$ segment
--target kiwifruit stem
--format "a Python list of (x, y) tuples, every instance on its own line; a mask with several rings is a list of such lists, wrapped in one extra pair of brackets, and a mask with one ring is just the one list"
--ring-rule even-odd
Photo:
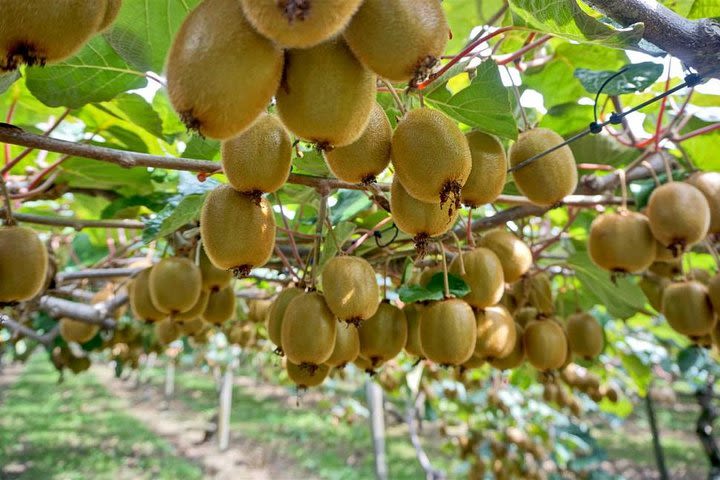
[(458, 236), (453, 232), (455, 231), (450, 232), (454, 240), (459, 253), (458, 256), (459, 265), (460, 269), (460, 275), (463, 276), (466, 274), (462, 252), (462, 248)]
[(445, 248), (442, 241), (437, 241), (440, 247), (442, 260), (443, 269), (444, 291), (444, 295), (446, 299), (450, 298), (449, 281), (448, 276), (448, 272)]

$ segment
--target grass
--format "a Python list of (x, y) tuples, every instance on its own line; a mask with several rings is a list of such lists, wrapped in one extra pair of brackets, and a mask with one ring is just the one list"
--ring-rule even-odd
[(198, 466), (176, 455), (169, 444), (146, 429), (141, 423), (124, 413), (120, 404), (100, 385), (92, 374), (66, 375), (64, 384), (57, 384), (58, 375), (45, 355), (36, 355), (29, 362), (19, 379), (4, 395), (0, 418), (0, 477), (8, 480), (18, 478), (68, 480), (91, 478), (95, 480), (136, 479), (201, 479), (203, 473)]

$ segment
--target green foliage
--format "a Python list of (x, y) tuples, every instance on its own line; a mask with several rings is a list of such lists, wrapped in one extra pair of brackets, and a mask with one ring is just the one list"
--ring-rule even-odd
[(580, 81), (588, 92), (596, 94), (600, 92), (602, 86), (602, 93), (608, 95), (619, 95), (643, 91), (657, 81), (663, 71), (663, 65), (651, 62), (644, 62), (625, 66), (620, 74), (614, 71), (598, 71), (580, 68), (575, 71), (575, 75)]
[[(424, 287), (417, 284), (411, 284), (405, 285), (398, 290), (401, 301), (405, 303), (409, 303), (433, 301), (438, 301), (443, 299), (445, 295), (444, 284), (444, 274), (440, 272), (432, 276), (429, 283)], [(449, 293), (453, 296), (458, 298), (462, 298), (470, 292), (470, 288), (462, 278), (452, 274), (448, 274)]]

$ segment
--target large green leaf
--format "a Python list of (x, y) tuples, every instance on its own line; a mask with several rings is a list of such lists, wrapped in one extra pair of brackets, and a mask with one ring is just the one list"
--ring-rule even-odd
[(201, 209), (205, 199), (205, 195), (196, 195), (188, 195), (182, 199), (177, 206), (169, 205), (154, 217), (146, 222), (146, 227), (143, 231), (143, 239), (146, 243), (170, 234), (187, 224), (195, 221), (199, 218)]
[(121, 111), (127, 121), (131, 121), (151, 134), (159, 138), (163, 138), (163, 123), (159, 115), (147, 101), (141, 95), (125, 93), (118, 96), (112, 103), (115, 106)]
[(602, 93), (609, 95), (619, 95), (643, 91), (657, 81), (664, 69), (663, 65), (652, 62), (644, 62), (626, 66), (624, 72), (612, 78), (618, 72), (605, 70), (601, 71), (580, 68), (575, 71), (575, 77), (578, 78), (586, 90), (591, 93), (596, 94), (600, 92), (602, 86)]
[[(720, 145), (720, 130), (716, 130), (711, 132), (688, 139), (681, 144), (691, 158), (695, 166), (703, 170), (710, 171), (720, 171), (720, 157), (717, 153), (717, 146)], [(681, 133), (686, 134), (701, 128), (707, 127), (718, 122), (709, 123), (695, 117), (687, 124)]]
[(149, 193), (153, 190), (151, 176), (147, 170), (140, 168), (127, 169), (117, 165), (80, 158), (70, 158), (61, 164), (60, 174), (56, 180), (59, 184), (66, 183), (73, 187), (113, 190), (130, 195), (135, 194)]
[(692, 19), (707, 18), (715, 18), (720, 17), (720, 2), (717, 0), (695, 0), (687, 16)]
[(577, 103), (578, 99), (587, 95), (582, 85), (574, 76), (575, 66), (563, 57), (558, 57), (545, 65), (539, 69), (529, 70), (523, 81), (525, 86), (542, 94), (545, 107), (549, 109), (554, 106), (571, 103)]

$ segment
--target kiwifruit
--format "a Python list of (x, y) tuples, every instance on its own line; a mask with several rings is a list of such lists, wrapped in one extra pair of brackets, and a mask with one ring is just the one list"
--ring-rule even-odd
[(451, 208), (458, 209), (461, 197), (460, 193), (469, 176), (472, 166), (472, 159), (468, 142), (456, 122), (440, 111), (427, 108), (412, 109), (398, 124), (392, 138), (392, 162), (395, 168), (396, 177), (411, 196), (423, 202), (443, 205), (450, 200)]
[(422, 251), (426, 248), (429, 239), (443, 234), (452, 228), (458, 215), (458, 209), (448, 205), (440, 206), (430, 203), (426, 203), (416, 199), (410, 195), (395, 177), (392, 182), (390, 199), (393, 221), (400, 230), (413, 237), (417, 248)]
[(720, 314), (720, 274), (715, 274), (710, 280), (707, 285), (708, 289), (708, 293), (715, 312)]
[(428, 76), (437, 64), (444, 51), (449, 38), (450, 29), (441, 4), (436, 0), (365, 0), (345, 31), (344, 35), (353, 51), (363, 63), (382, 77), (395, 82), (409, 82), (412, 87)]
[(539, 312), (536, 308), (532, 307), (522, 307), (515, 312), (514, 317), (514, 321), (518, 324), (524, 328), (528, 324), (532, 321), (538, 319)]
[(231, 325), (229, 329), (227, 330), (226, 335), (230, 344), (237, 345), (243, 348), (246, 348), (252, 345), (255, 339), (255, 328), (253, 324), (245, 322), (238, 322)]
[[(470, 288), (470, 292), (462, 299), (473, 307), (481, 309), (497, 304), (500, 300), (504, 292), (504, 276), (502, 266), (499, 259), (492, 250), (482, 247), (478, 247), (473, 250), (461, 253), (462, 258), (456, 257), (452, 262), (449, 268), (450, 273), (461, 276)], [(464, 275), (461, 271), (464, 266)]]
[(673, 262), (677, 260), (672, 251), (666, 247), (656, 239), (655, 240), (656, 247), (655, 249), (656, 251), (655, 262)]
[(462, 369), (466, 370), (471, 369), (480, 368), (485, 364), (486, 360), (474, 354), (470, 358), (461, 365)]
[(709, 232), (715, 234), (720, 233), (720, 172), (699, 172), (689, 177), (687, 182), (697, 188), (705, 197), (708, 203), (711, 218)]
[(523, 342), (523, 335), (524, 331), (523, 327), (516, 323), (515, 324), (515, 332), (516, 330), (515, 341), (512, 349), (509, 354), (500, 358), (494, 358), (490, 360), (490, 364), (495, 368), (501, 370), (507, 370), (516, 368), (522, 364), (525, 358), (525, 354)]
[(305, 389), (321, 385), (327, 376), (330, 370), (329, 366), (322, 364), (316, 366), (312, 368), (308, 368), (304, 365), (300, 364), (296, 364), (290, 361), (286, 361), (285, 363), (288, 376), (292, 382), (296, 384), (301, 389)]
[(108, 8), (107, 0), (102, 0), (89, 2), (85, 0), (69, 0), (46, 2), (15, 0), (0, 0), (0, 72), (16, 70), (22, 63), (31, 66), (61, 61), (75, 54), (100, 28)]
[(688, 278), (699, 282), (707, 286), (708, 286), (711, 279), (710, 271), (704, 269), (698, 268), (692, 268), (688, 274)]
[(357, 325), (361, 321), (371, 317), (378, 310), (380, 292), (374, 270), (368, 261), (360, 257), (344, 256), (333, 257), (325, 266), (322, 272), (322, 287), (328, 307), (339, 320)]
[(232, 272), (228, 270), (219, 269), (211, 262), (203, 248), (199, 246), (200, 250), (198, 264), (200, 268), (202, 277), (202, 289), (209, 292), (216, 292), (230, 285), (232, 278)]
[(272, 300), (268, 299), (251, 299), (247, 301), (248, 307), (248, 318), (251, 322), (258, 323), (264, 323), (266, 320), (272, 304)]
[(362, 66), (342, 40), (335, 39), (306, 50), (291, 50), (286, 53), (286, 64), (283, 84), (276, 94), (277, 108), (280, 117), (289, 130), (299, 137), (315, 143), (321, 148), (339, 147), (351, 144), (361, 136), (369, 122), (376, 95), (376, 76)]
[(671, 182), (655, 189), (650, 196), (647, 212), (653, 234), (657, 240), (672, 251), (674, 255), (684, 252), (686, 248), (699, 242), (707, 235), (710, 224), (710, 208), (707, 200), (699, 189), (687, 183)]
[(361, 4), (362, 0), (240, 0), (244, 12), (257, 31), (274, 42), (286, 48), (309, 48), (327, 40), (339, 34), (346, 26)]
[(193, 320), (197, 318), (201, 317), (207, 306), (210, 295), (210, 291), (205, 291), (203, 290), (197, 301), (190, 310), (180, 313), (173, 315), (173, 319), (178, 325), (182, 327), (185, 322)]
[(567, 354), (567, 341), (562, 328), (559, 324), (551, 320), (537, 320), (529, 323), (525, 329), (523, 336), (523, 343), (527, 358), (531, 365), (541, 371), (545, 371), (560, 368), (566, 360)]
[(145, 322), (157, 322), (167, 317), (167, 314), (159, 310), (154, 304), (151, 299), (149, 281), (151, 268), (147, 268), (139, 273), (133, 280), (129, 288), (129, 301), (131, 309), (136, 318)]
[(504, 357), (510, 354), (514, 347), (517, 337), (517, 333), (514, 320), (504, 307), (496, 306), (480, 310), (476, 313), (477, 337), (477, 341), (475, 347), (475, 355), (480, 358), (490, 360)]
[(122, 0), (106, 0), (107, 6), (103, 18), (97, 30), (101, 32), (110, 27), (117, 17), (122, 6)]
[(407, 338), (407, 321), (403, 311), (387, 302), (382, 302), (373, 316), (361, 323), (359, 329), (361, 355), (369, 359), (374, 368), (398, 355), (405, 345)]
[(262, 197), (258, 205), (255, 200), (237, 192), (228, 185), (222, 185), (209, 193), (202, 208), (200, 224), (202, 239), (205, 251), (213, 264), (220, 269), (231, 270), (236, 277), (246, 276), (252, 268), (264, 265), (272, 255), (275, 243), (275, 219), (272, 207), (268, 200)]
[(664, 289), (672, 282), (668, 279), (662, 277), (645, 275), (639, 280), (638, 284), (648, 300), (651, 306), (657, 311), (661, 311), (662, 307), (662, 298)]
[(683, 273), (683, 263), (681, 257), (677, 257), (670, 261), (654, 262), (648, 269), (648, 271), (660, 277), (670, 279)]
[(407, 320), (408, 328), (408, 332), (405, 347), (405, 351), (410, 355), (425, 359), (425, 354), (422, 352), (419, 328), (421, 313), (423, 306), (416, 304), (407, 304), (402, 308)]
[(154, 324), (154, 331), (157, 341), (162, 345), (167, 345), (175, 341), (180, 337), (181, 331), (175, 322), (169, 317)]
[(367, 184), (375, 182), (377, 176), (386, 169), (390, 162), (391, 150), (392, 128), (387, 116), (381, 106), (375, 103), (371, 112), (369, 121), (362, 135), (355, 141), (348, 145), (324, 151), (325, 159), (331, 171), (338, 179), (349, 182)]
[(272, 303), (267, 316), (267, 330), (269, 339), (278, 347), (279, 351), (282, 351), (281, 337), (282, 327), (282, 323), (285, 312), (291, 300), (304, 292), (300, 288), (290, 287), (282, 290)]
[(550, 277), (544, 272), (540, 272), (530, 277), (527, 281), (528, 285), (527, 284), (530, 305), (536, 308), (540, 314), (547, 316), (553, 315), (554, 307), (552, 292), (552, 283)]
[(99, 326), (92, 324), (68, 318), (62, 318), (59, 323), (59, 331), (62, 338), (67, 342), (75, 342), (81, 344), (85, 343), (94, 338), (99, 331)]
[(358, 329), (350, 325), (345, 324), (337, 325), (335, 342), (333, 351), (329, 359), (324, 362), (327, 366), (342, 368), (347, 364), (353, 362), (360, 355), (360, 343)]
[(470, 175), (462, 189), (461, 195), (462, 203), (471, 208), (478, 207), (495, 201), (503, 191), (507, 178), (507, 157), (502, 143), (495, 137), (479, 131), (474, 131), (466, 134), (472, 158), (472, 167)]
[(259, 118), (247, 129), (237, 136), (223, 142), (221, 149), (223, 170), (231, 186), (237, 191), (250, 194), (272, 193), (280, 189), (287, 180), (290, 173), (292, 157), (292, 141), (285, 127), (276, 116), (265, 113), (261, 113)]
[[(561, 201), (564, 197), (573, 193), (577, 185), (578, 178), (577, 169), (572, 150), (566, 145), (515, 171), (513, 175), (516, 186), (531, 202), (541, 206), (551, 206)], [(563, 138), (552, 130), (541, 128), (535, 128), (521, 134), (516, 142), (509, 151), (510, 165), (514, 167), (536, 155), (546, 151), (564, 142)]]
[(373, 366), (372, 362), (368, 359), (362, 356), (363, 355), (359, 355), (352, 363), (359, 369), (363, 371), (369, 372), (373, 372), (373, 368), (379, 366), (377, 365)]
[(713, 342), (711, 334), (707, 334), (699, 337), (692, 337), (691, 339), (695, 345), (701, 348), (708, 349), (712, 348)]
[(234, 289), (229, 286), (217, 292), (210, 293), (206, 308), (202, 315), (203, 320), (210, 324), (220, 326), (232, 318), (235, 313), (236, 299)]
[(656, 241), (650, 228), (650, 224), (647, 218), (642, 214), (625, 210), (614, 213), (605, 213), (595, 218), (591, 226), (588, 241), (588, 251), (593, 262), (599, 267), (614, 273), (633, 273), (645, 270), (656, 260)]
[(497, 256), (501, 262), (504, 274), (504, 280), (508, 283), (514, 283), (523, 275), (528, 272), (533, 262), (533, 258), (531, 250), (523, 241), (513, 234), (504, 230), (496, 229), (485, 233), (480, 240), (478, 245), (492, 250)]
[(176, 322), (182, 333), (182, 334), (190, 336), (194, 335), (201, 331), (205, 326), (206, 324), (199, 315), (198, 317), (181, 322), (183, 323)]
[(91, 360), (87, 357), (78, 357), (72, 356), (68, 363), (68, 368), (76, 374), (80, 373), (89, 369), (91, 365)]
[[(0, 304), (19, 302), (29, 300), (40, 294), (45, 284), (48, 268), (48, 255), (45, 246), (33, 230), (25, 227), (9, 226), (0, 228)], [(36, 12), (39, 16), (42, 11)]]
[(299, 295), (292, 299), (286, 308), (281, 327), (281, 342), (283, 350), (289, 361), (301, 365), (308, 365), (312, 368), (325, 362), (329, 359), (333, 352), (338, 324), (337, 320), (328, 307), (322, 295), (317, 292), (312, 292)]
[(604, 344), (604, 336), (602, 327), (595, 317), (585, 312), (578, 312), (568, 317), (566, 326), (571, 352), (587, 360), (595, 358), (602, 352)]
[(151, 269), (149, 277), (149, 289), (152, 302), (159, 311), (172, 315), (188, 311), (197, 303), (202, 291), (202, 278), (200, 270), (191, 260), (181, 257), (170, 257), (162, 260)]
[(476, 325), (475, 316), (471, 308), (465, 301), (458, 299), (447, 299), (433, 303), (423, 308), (420, 314), (419, 324), (420, 343), (422, 351), (428, 359), (441, 365), (460, 365), (470, 359), (475, 349), (476, 331)]
[(185, 19), (173, 42), (167, 61), (167, 71), (168, 91), (171, 102), (186, 126), (204, 136), (216, 139), (226, 139), (238, 134), (250, 126), (265, 109), (279, 86), (282, 77), (284, 58), (281, 48), (255, 31), (245, 17), (237, 0), (204, 0)]
[(685, 281), (668, 285), (665, 289), (663, 295), (662, 312), (673, 329), (682, 334), (694, 337), (699, 337), (711, 332), (716, 322), (716, 318), (707, 287), (701, 283), (694, 281)]

